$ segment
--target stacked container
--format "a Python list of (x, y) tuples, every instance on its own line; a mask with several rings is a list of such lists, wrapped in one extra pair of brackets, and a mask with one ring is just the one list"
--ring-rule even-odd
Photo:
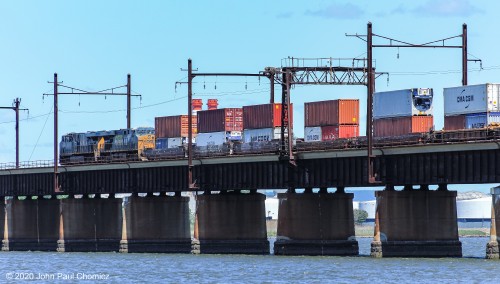
[(340, 99), (338, 100), (334, 100), (315, 102), (305, 103), (304, 108), (305, 124), (304, 141), (306, 142), (321, 141), (329, 141), (341, 138), (359, 137), (359, 100), (355, 99)]
[(223, 109), (219, 109), (202, 111), (197, 112), (198, 130), (196, 145), (199, 146), (218, 146), (230, 141), (238, 141), (242, 139), (243, 123), (243, 112), (242, 108), (227, 108)]
[(500, 106), (499, 102), (500, 96), (500, 84), (496, 84), (486, 83), (486, 84), (463, 86), (448, 88), (444, 88), (444, 114), (445, 130), (454, 130), (463, 129), (482, 128), (500, 124)]
[[(176, 148), (181, 146), (187, 143), (188, 131), (189, 124), (188, 123), (188, 115), (180, 115), (176, 116), (156, 117), (155, 120), (155, 134), (157, 135), (156, 144), (156, 149)], [(192, 119), (193, 123), (193, 140), (196, 135), (197, 131), (196, 122), (197, 116), (193, 115)]]
[(433, 100), (433, 92), (432, 88), (414, 88), (401, 90), (374, 93), (373, 112), (373, 134), (375, 137), (388, 136), (398, 136), (413, 133), (426, 132), (433, 128), (433, 108), (432, 104)]
[[(273, 104), (267, 104), (247, 106), (243, 106), (243, 114), (244, 126), (243, 137), (245, 143), (256, 142), (264, 142), (281, 139), (281, 123), (282, 103), (275, 103)], [(290, 104), (290, 113), (289, 122), (293, 129), (293, 104)]]

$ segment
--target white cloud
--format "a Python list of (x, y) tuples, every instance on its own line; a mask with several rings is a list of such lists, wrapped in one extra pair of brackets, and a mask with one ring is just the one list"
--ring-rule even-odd
[(470, 16), (479, 13), (483, 13), (483, 11), (472, 4), (467, 0), (431, 0), (420, 6), (419, 6), (412, 10), (412, 12), (423, 16), (446, 16), (450, 17), (457, 16)]
[(308, 10), (304, 13), (307, 15), (325, 18), (348, 19), (356, 19), (361, 17), (365, 12), (359, 7), (353, 4), (347, 3), (349, 4), (333, 4), (323, 9), (316, 10), (312, 11)]

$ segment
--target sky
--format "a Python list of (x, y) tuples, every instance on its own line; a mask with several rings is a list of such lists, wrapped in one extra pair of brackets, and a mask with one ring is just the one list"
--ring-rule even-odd
[[(132, 127), (154, 126), (154, 117), (187, 113), (187, 86), (174, 83), (186, 80), (187, 59), (192, 58), (194, 67), (200, 72), (235, 72), (256, 73), (268, 66), (281, 67), (284, 58), (366, 58), (366, 45), (364, 41), (344, 34), (365, 34), (367, 22), (373, 22), (373, 33), (417, 44), (460, 35), (463, 22), (468, 24), (468, 50), (470, 59), (480, 58), (483, 64), (469, 62), (469, 84), (500, 82), (500, 58), (497, 54), (500, 41), (498, 34), (500, 2), (490, 0), (340, 1), (325, 0), (311, 1), (282, 0), (226, 1), (126, 1), (34, 1), (1, 1), (0, 10), (0, 106), (10, 106), (16, 97), (22, 98), (21, 107), (30, 110), (20, 114), (20, 161), (53, 160), (53, 97), (41, 95), (53, 92), (51, 82), (55, 71), (64, 85), (90, 91), (97, 91), (126, 84), (126, 75), (131, 73), (133, 94), (142, 96), (132, 98)], [(381, 76), (376, 83), (376, 91), (421, 87), (434, 88), (434, 113), (436, 130), (443, 127), (443, 88), (461, 85), (461, 49), (452, 49), (374, 48), (375, 66), (378, 72), (388, 72), (390, 76)], [(65, 133), (126, 128), (126, 98), (122, 96), (61, 96), (59, 100), (59, 136)], [(266, 103), (269, 99), (269, 81), (252, 78), (208, 78), (197, 77), (193, 86), (194, 98), (217, 98), (221, 108)], [(359, 98), (361, 104), (360, 133), (366, 133), (366, 86), (297, 86), (291, 91), (295, 114), (294, 129), (296, 136), (303, 136), (303, 102), (345, 98)], [(0, 110), (0, 163), (15, 162), (15, 118), (13, 110)], [(446, 44), (461, 45), (460, 37)], [(383, 39), (374, 39), (375, 44), (388, 44)]]

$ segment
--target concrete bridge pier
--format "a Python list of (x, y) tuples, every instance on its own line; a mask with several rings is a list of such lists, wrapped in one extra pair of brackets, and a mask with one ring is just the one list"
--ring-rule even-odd
[(170, 253), (191, 253), (191, 241), (189, 215), (189, 197), (181, 196), (179, 191), (175, 196), (168, 196), (164, 194), (157, 196), (150, 194), (145, 197), (140, 197), (136, 194), (132, 196), (125, 198), (123, 208), (123, 224), (122, 239), (120, 243), (120, 252), (126, 253), (141, 252)]
[(491, 189), (492, 198), (491, 219), (490, 236), (490, 240), (486, 247), (486, 259), (499, 259), (500, 255), (498, 241), (499, 237), (498, 232), (500, 232), (500, 187), (496, 187)]
[(384, 190), (375, 192), (377, 202), (376, 209), (374, 239), (371, 245), (371, 256), (376, 257), (462, 257), (461, 243), (458, 237), (456, 202), (456, 191), (448, 191), (445, 185), (439, 185), (439, 189), (431, 192), (426, 185), (416, 190), (409, 184), (401, 191), (395, 191), (393, 187), (389, 186)]
[(119, 251), (119, 247), (121, 238), (121, 229), (122, 221), (121, 210), (122, 198), (116, 198), (112, 195), (107, 198), (102, 198), (97, 194), (93, 199), (84, 194), (82, 198), (76, 198), (73, 196), (60, 200), (60, 216), (59, 239), (57, 242), (59, 252), (102, 252)]
[(359, 253), (358, 243), (355, 238), (354, 220), (353, 213), (353, 194), (345, 192), (343, 187), (338, 187), (336, 193), (327, 193), (326, 188), (321, 188), (318, 193), (313, 193), (311, 189), (307, 189), (301, 194), (290, 192), (278, 194), (279, 202), (279, 213), (277, 233), (277, 239), (274, 244), (274, 255), (336, 255), (340, 256), (355, 255)]
[(267, 238), (265, 211), (265, 195), (256, 192), (256, 190), (253, 190), (247, 194), (238, 191), (222, 192), (218, 194), (211, 194), (208, 190), (202, 195), (198, 195), (196, 200), (197, 210), (197, 221), (195, 225), (195, 240), (199, 245), (194, 246), (194, 253), (199, 247), (199, 253), (210, 254), (270, 254), (269, 242)]
[(59, 200), (54, 196), (48, 199), (41, 196), (35, 197), (27, 196), (25, 200), (20, 200), (16, 197), (8, 198), (3, 205), (2, 216), (4, 221), (2, 251), (56, 251), (57, 245), (59, 226)]

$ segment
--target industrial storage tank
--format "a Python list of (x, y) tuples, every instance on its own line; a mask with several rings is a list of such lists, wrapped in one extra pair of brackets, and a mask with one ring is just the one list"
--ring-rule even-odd
[(359, 210), (363, 210), (367, 212), (368, 213), (367, 222), (373, 222), (375, 219), (376, 204), (376, 200), (372, 200), (368, 201), (360, 201), (359, 204)]
[(413, 116), (433, 115), (433, 88), (410, 88), (412, 89), (407, 89), (374, 93), (373, 98), (373, 119)]
[(492, 199), (491, 195), (475, 191), (470, 191), (468, 192), (459, 192), (457, 195), (457, 217), (460, 227), (488, 227), (491, 217), (491, 211)]

